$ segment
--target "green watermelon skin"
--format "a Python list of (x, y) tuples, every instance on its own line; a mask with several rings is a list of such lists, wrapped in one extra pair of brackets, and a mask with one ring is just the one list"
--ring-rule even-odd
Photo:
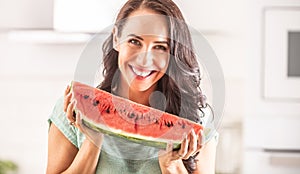
[(180, 148), (180, 144), (184, 137), (184, 135), (189, 133), (193, 128), (197, 135), (203, 128), (200, 124), (191, 121), (153, 108), (139, 104), (124, 98), (119, 97), (105, 91), (83, 84), (79, 82), (73, 81), (71, 85), (72, 96), (75, 101), (75, 111), (76, 113), (80, 112), (84, 125), (96, 131), (113, 136), (126, 139), (138, 143), (164, 149), (168, 142), (172, 141), (174, 150)]

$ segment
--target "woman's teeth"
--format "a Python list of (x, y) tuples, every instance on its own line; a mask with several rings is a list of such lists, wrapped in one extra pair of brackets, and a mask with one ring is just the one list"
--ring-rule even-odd
[(153, 71), (139, 71), (139, 70), (134, 68), (133, 66), (132, 69), (135, 74), (139, 76), (145, 77), (149, 75), (151, 75), (149, 74)]

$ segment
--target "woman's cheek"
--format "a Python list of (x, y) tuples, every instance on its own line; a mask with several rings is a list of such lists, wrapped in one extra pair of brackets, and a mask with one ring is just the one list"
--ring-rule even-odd
[(126, 63), (129, 59), (130, 61), (131, 56), (132, 57), (130, 53), (126, 47), (124, 49), (124, 46), (121, 50), (120, 48), (119, 55), (119, 66), (123, 66), (125, 62)]
[(160, 56), (156, 63), (157, 65), (160, 69), (161, 70), (165, 71), (167, 69), (169, 62), (169, 57), (167, 56)]

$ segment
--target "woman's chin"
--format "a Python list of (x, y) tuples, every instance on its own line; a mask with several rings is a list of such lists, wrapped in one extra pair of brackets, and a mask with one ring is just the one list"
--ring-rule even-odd
[(132, 90), (141, 92), (145, 92), (149, 90), (154, 90), (155, 88), (155, 84), (157, 83), (151, 83), (151, 84), (149, 83), (145, 84), (138, 82), (135, 82), (131, 83), (130, 87)]
[(151, 86), (147, 85), (131, 85), (130, 88), (135, 91), (144, 92), (145, 92), (151, 88)]

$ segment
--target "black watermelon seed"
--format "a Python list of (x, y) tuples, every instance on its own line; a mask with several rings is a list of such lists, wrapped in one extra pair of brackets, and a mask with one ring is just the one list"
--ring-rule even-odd
[(166, 124), (167, 127), (171, 127), (171, 125), (168, 121)]
[(157, 120), (156, 118), (155, 124), (159, 124), (158, 118)]
[(135, 116), (134, 112), (133, 114), (132, 112), (130, 115), (130, 118), (134, 118)]
[(133, 113), (129, 114), (128, 113), (128, 118), (134, 118), (135, 116), (135, 114)]
[(84, 95), (84, 99), (86, 99), (90, 97), (88, 95)]
[(182, 124), (182, 129), (185, 129), (185, 124)]
[(96, 101), (93, 102), (93, 105), (96, 106), (100, 103), (97, 99)]
[(173, 123), (168, 121), (164, 124), (168, 127), (172, 127), (173, 125)]
[(108, 109), (106, 109), (106, 113), (110, 113), (110, 110)]

